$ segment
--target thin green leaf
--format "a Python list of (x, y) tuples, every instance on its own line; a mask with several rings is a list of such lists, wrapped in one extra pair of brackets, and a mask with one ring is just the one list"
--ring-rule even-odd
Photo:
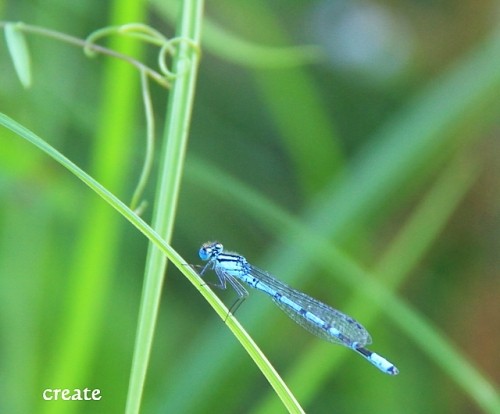
[[(234, 317), (230, 315), (229, 311), (208, 286), (191, 267), (185, 265), (186, 261), (155, 231), (120, 200), (102, 185), (58, 151), (31, 131), (16, 122), (4, 114), (0, 112), (0, 125), (3, 125), (44, 152), (65, 167), (94, 191), (140, 231), (178, 268), (204, 297), (218, 314), (221, 319), (225, 320), (228, 327), (240, 342), (273, 387), (287, 409), (291, 412), (301, 413), (303, 411), (298, 402), (274, 368), (249, 335)], [(145, 285), (151, 282), (146, 280)]]
[(12, 24), (10, 23), (5, 25), (5, 37), (8, 49), (14, 65), (16, 72), (21, 83), (25, 88), (29, 88), (32, 84), (31, 67), (31, 61), (28, 46), (23, 32), (17, 28), (17, 24)]

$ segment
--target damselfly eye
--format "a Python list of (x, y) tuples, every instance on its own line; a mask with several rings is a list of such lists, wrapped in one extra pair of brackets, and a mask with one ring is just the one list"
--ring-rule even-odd
[(212, 250), (210, 246), (202, 246), (199, 251), (199, 256), (201, 259), (205, 261), (209, 259), (211, 255)]

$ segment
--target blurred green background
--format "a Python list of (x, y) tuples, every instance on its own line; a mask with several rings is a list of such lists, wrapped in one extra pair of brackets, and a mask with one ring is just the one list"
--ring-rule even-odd
[[(370, 330), (375, 343), (370, 347), (396, 364), (401, 374), (394, 378), (383, 375), (351, 351), (321, 341), (294, 324), (263, 295), (253, 291), (237, 315), (309, 413), (457, 413), (500, 412), (498, 385), (500, 378), (499, 188), (500, 128), (500, 9), (495, 1), (245, 1), (214, 1), (206, 5), (201, 64), (173, 244), (189, 263), (200, 263), (196, 253), (201, 243), (215, 238), (290, 284), (356, 317)], [(148, 241), (57, 163), (2, 127), (0, 133), (0, 413), (118, 413), (124, 410)], [(0, 110), (38, 134), (126, 201), (131, 198), (144, 157), (145, 125), (137, 72), (109, 58), (86, 59), (79, 48), (29, 34), (34, 83), (27, 91), (19, 84), (4, 42), (0, 48)], [(172, 265), (166, 275), (163, 298), (143, 403), (143, 413), (277, 413), (285, 411), (263, 376), (200, 295)], [(146, 22), (170, 37), (176, 33), (176, 1), (73, 2), (12, 0), (0, 2), (1, 21), (23, 21), (83, 38), (103, 25)], [(44, 402), (41, 395), (45, 388), (100, 388), (101, 402)], [(168, 92), (153, 86), (157, 135), (161, 137)], [(129, 41), (124, 50), (155, 66), (155, 52)], [(155, 169), (145, 197), (152, 205), (155, 195)], [(219, 293), (228, 306), (236, 299), (233, 291)], [(143, 216), (150, 221), (151, 207)]]

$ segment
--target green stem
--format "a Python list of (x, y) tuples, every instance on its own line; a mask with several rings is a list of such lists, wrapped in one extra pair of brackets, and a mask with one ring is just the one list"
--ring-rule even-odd
[[(194, 98), (195, 85), (200, 54), (187, 42), (181, 42), (173, 62), (173, 72), (178, 75), (173, 82), (169, 100), (164, 138), (165, 145), (160, 155), (161, 163), (152, 227), (168, 244), (171, 240), (184, 162), (189, 126)], [(154, 244), (149, 245), (137, 332), (127, 399), (126, 414), (139, 413), (144, 384), (149, 361), (161, 295), (162, 285), (167, 263), (166, 257)], [(202, 20), (203, 0), (190, 0), (183, 2), (177, 35), (199, 45)]]

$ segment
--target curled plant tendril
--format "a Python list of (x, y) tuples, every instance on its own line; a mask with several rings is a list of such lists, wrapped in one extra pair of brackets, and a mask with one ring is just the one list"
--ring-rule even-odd
[(130, 23), (119, 26), (112, 26), (97, 30), (90, 34), (85, 41), (84, 51), (87, 56), (92, 57), (96, 55), (96, 51), (94, 46), (99, 39), (115, 34), (126, 35), (160, 47), (158, 58), (158, 65), (160, 69), (160, 73), (168, 80), (173, 80), (182, 73), (174, 73), (169, 67), (167, 63), (169, 57), (175, 56), (178, 47), (181, 43), (185, 43), (194, 49), (198, 55), (200, 52), (198, 45), (190, 39), (180, 37), (169, 39), (155, 29), (141, 23)]
[(95, 56), (95, 51), (90, 47), (93, 45), (100, 39), (106, 36), (110, 36), (115, 34), (128, 35), (131, 37), (136, 38), (155, 45), (160, 46), (169, 40), (158, 31), (146, 25), (139, 23), (130, 23), (125, 25), (115, 26), (111, 26), (96, 30), (87, 37), (85, 43), (84, 52), (89, 56)]
[[(84, 51), (87, 56), (95, 56), (97, 49), (96, 42), (104, 37), (117, 34), (131, 37), (159, 47), (158, 60), (159, 73), (153, 71), (156, 75), (160, 77), (168, 84), (172, 80), (186, 72), (186, 65), (180, 63), (176, 68), (178, 72), (176, 73), (171, 70), (168, 65), (169, 58), (173, 58), (176, 54), (179, 48), (184, 44), (194, 49), (195, 53), (200, 54), (198, 45), (190, 39), (180, 37), (178, 38), (169, 39), (158, 31), (146, 25), (139, 23), (131, 23), (123, 25), (107, 27), (96, 31), (90, 34), (85, 40)], [(144, 162), (137, 186), (132, 197), (130, 206), (137, 214), (141, 214), (147, 206), (146, 202), (141, 200), (142, 195), (146, 186), (151, 170), (153, 162), (154, 144), (154, 123), (153, 110), (147, 82), (148, 74), (144, 68), (140, 68), (143, 94), (143, 101), (145, 109), (147, 128), (147, 136), (146, 153)]]
[(168, 57), (174, 57), (177, 50), (177, 46), (183, 43), (187, 44), (190, 47), (199, 55), (200, 54), (200, 50), (198, 45), (190, 39), (181, 37), (177, 37), (169, 40), (164, 44), (160, 50), (158, 64), (160, 71), (167, 79), (172, 80), (179, 76), (183, 74), (183, 72), (179, 73), (175, 73), (171, 71), (168, 67), (167, 62)]

